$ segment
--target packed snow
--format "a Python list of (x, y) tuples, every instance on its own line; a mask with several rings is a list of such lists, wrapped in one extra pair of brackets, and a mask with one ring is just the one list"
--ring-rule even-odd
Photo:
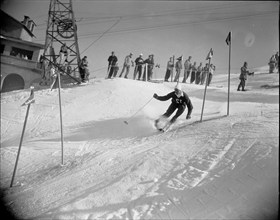
[(246, 92), (236, 91), (239, 82), (237, 73), (231, 76), (230, 111), (227, 117), (227, 75), (214, 75), (212, 83), (207, 89), (203, 118), (200, 123), (204, 85), (182, 84), (183, 90), (189, 95), (194, 107), (191, 120), (186, 120), (187, 109), (179, 118), (176, 123), (168, 132), (162, 133), (155, 129), (154, 122), (169, 106), (170, 100), (162, 102), (152, 98), (153, 94), (164, 95), (174, 90), (175, 83), (167, 82), (153, 83), (120, 78), (110, 79), (93, 79), (86, 85), (68, 85), (61, 88), (63, 133), (63, 153), (62, 155), (58, 90), (43, 89), (35, 88), (35, 103), (31, 105), (14, 183), (12, 188), (10, 184), (14, 168), (27, 107), (20, 105), (29, 97), (30, 89), (1, 94), (1, 188), (4, 206), (17, 218), (24, 219), (270, 219), (278, 214), (279, 130), (279, 74), (269, 74), (259, 73), (248, 78)]

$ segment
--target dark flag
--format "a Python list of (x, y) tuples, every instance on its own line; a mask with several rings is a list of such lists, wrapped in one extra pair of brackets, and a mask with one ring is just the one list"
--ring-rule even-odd
[(228, 45), (230, 45), (231, 41), (231, 33), (230, 31), (226, 39), (227, 46)]

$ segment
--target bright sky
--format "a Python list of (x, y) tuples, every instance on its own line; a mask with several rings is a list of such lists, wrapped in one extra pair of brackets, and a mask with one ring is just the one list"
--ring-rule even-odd
[[(159, 75), (165, 74), (166, 63), (173, 54), (177, 57), (183, 55), (184, 59), (192, 55), (192, 61), (206, 63), (205, 59), (209, 50), (213, 47), (214, 54), (212, 61), (216, 67), (216, 73), (228, 74), (229, 48), (225, 42), (225, 40), (230, 30), (232, 34), (231, 73), (238, 73), (245, 60), (248, 62), (249, 69), (267, 65), (270, 58), (279, 49), (279, 1), (159, 1), (137, 0), (112, 1), (100, 0), (73, 0), (73, 8), (78, 28), (78, 39), (81, 56), (88, 56), (91, 72), (97, 76), (105, 75), (108, 57), (114, 50), (119, 60), (119, 65), (123, 64), (124, 57), (132, 51), (134, 60), (142, 52), (146, 59), (150, 53), (155, 55), (155, 63), (159, 63), (162, 67), (155, 72)], [(34, 42), (44, 44), (49, 5), (50, 0), (6, 0), (1, 2), (1, 9), (21, 22), (26, 14), (37, 23)], [(68, 0), (60, 0), (64, 2)]]

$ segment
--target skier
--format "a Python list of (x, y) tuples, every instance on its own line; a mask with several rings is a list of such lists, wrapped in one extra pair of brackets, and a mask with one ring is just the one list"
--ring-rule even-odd
[(247, 79), (247, 75), (253, 75), (254, 73), (255, 72), (250, 73), (247, 69), (247, 62), (244, 62), (244, 64), (241, 68), (241, 73), (239, 77), (240, 81), (240, 85), (239, 83), (237, 91), (240, 91), (240, 87), (242, 87), (242, 91), (245, 91), (245, 83)]
[(190, 119), (193, 108), (193, 107), (192, 103), (187, 94), (183, 91), (182, 91), (180, 83), (179, 85), (178, 83), (174, 89), (174, 91), (164, 96), (159, 96), (155, 93), (153, 97), (158, 100), (163, 101), (169, 100), (171, 97), (171, 103), (167, 110), (160, 118), (155, 121), (155, 126), (158, 127), (158, 123), (163, 119), (165, 118), (165, 119), (169, 118), (176, 109), (178, 109), (176, 113), (172, 118), (166, 125), (164, 129), (164, 130), (169, 128), (171, 124), (173, 124), (176, 120), (185, 110), (185, 109), (187, 105), (188, 111), (188, 115), (187, 113), (186, 119)]

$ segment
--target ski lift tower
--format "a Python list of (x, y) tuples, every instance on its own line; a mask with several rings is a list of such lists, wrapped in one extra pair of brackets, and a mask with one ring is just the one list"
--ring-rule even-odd
[[(49, 10), (48, 15), (48, 20), (46, 34), (45, 43), (45, 47), (43, 55), (46, 60), (52, 63), (60, 69), (60, 71), (64, 72), (64, 76), (66, 74), (74, 80), (80, 83), (79, 65), (80, 61), (80, 54), (78, 45), (77, 28), (73, 10), (72, 5), (72, 0), (50, 0)], [(63, 64), (59, 63), (60, 51), (61, 46), (65, 43), (68, 51), (68, 64)]]

